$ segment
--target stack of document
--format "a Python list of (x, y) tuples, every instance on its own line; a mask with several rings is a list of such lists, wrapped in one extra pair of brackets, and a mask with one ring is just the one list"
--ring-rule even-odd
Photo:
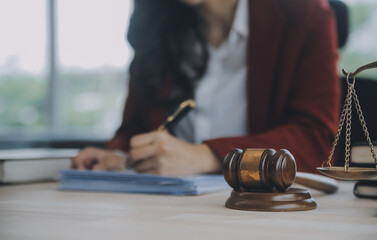
[(196, 195), (228, 189), (230, 189), (222, 175), (199, 175), (183, 177), (165, 177), (153, 175), (142, 174), (138, 174), (132, 171), (119, 172), (89, 171), (68, 170), (64, 171), (61, 171), (61, 181), (60, 190), (90, 191), (111, 192), (149, 193), (154, 194), (187, 195)]

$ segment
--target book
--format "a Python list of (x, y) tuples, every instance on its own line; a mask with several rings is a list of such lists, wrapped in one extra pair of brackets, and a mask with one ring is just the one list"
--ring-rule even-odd
[(369, 180), (362, 180), (355, 183), (354, 189), (353, 191), (355, 196), (356, 196), (360, 198), (370, 198), (377, 199), (377, 178), (373, 178)]
[(142, 193), (153, 194), (184, 195), (198, 195), (206, 193), (224, 190), (230, 188), (224, 179), (223, 175), (216, 175), (212, 174), (181, 177), (167, 177), (145, 174), (139, 174), (132, 171), (119, 172), (111, 171), (91, 171), (70, 170), (66, 171), (61, 171), (60, 190), (83, 191), (112, 192)]
[(28, 148), (26, 149), (22, 149), (0, 150), (0, 183), (18, 183), (33, 182), (58, 180), (59, 174), (59, 170), (70, 169), (70, 158), (76, 156), (79, 150), (77, 149), (60, 149), (38, 148)]
[[(352, 145), (351, 150), (350, 156), (351, 162), (352, 164), (361, 165), (375, 165), (375, 161), (372, 155), (371, 150), (369, 146), (366, 142), (364, 143), (360, 143), (362, 142)], [(377, 155), (377, 148), (375, 147), (374, 148)], [(374, 147), (377, 143), (377, 142), (373, 142)]]

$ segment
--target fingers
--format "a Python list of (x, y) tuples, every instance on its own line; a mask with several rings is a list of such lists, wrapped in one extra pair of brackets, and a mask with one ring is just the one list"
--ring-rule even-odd
[(119, 156), (110, 152), (108, 152), (103, 158), (101, 162), (102, 163), (103, 163), (102, 165), (98, 166), (98, 169), (103, 170), (123, 170), (126, 168), (127, 164), (126, 165), (127, 160), (127, 157), (125, 156)]
[(131, 138), (130, 143), (131, 148), (137, 148), (148, 145), (152, 144), (156, 141), (160, 140), (164, 138), (168, 135), (168, 133), (161, 131), (153, 131), (153, 132), (142, 134), (137, 135)]
[(95, 148), (89, 147), (90, 148), (86, 148), (80, 152), (77, 156), (72, 159), (73, 160), (72, 167), (73, 167), (80, 170), (91, 169), (91, 168), (98, 160), (98, 158), (100, 150)]
[(169, 140), (172, 140), (168, 137), (171, 136), (167, 133), (159, 131), (155, 131), (150, 133), (138, 135), (132, 138), (130, 143), (131, 147), (129, 152), (130, 156), (130, 160), (129, 164), (133, 164), (137, 160), (145, 159), (164, 154), (168, 152), (170, 148), (169, 145), (170, 145)]
[(166, 132), (159, 131), (155, 131), (150, 133), (138, 135), (132, 138), (130, 143), (131, 147), (129, 154), (129, 158), (126, 164), (137, 172), (142, 173), (155, 174), (160, 175), (162, 169), (165, 162), (166, 156), (170, 154), (172, 149), (172, 137)]
[(127, 163), (129, 166), (133, 167), (134, 164), (139, 160), (146, 159), (152, 157), (156, 154), (156, 144), (151, 144), (153, 145), (149, 145), (137, 148), (132, 149), (129, 151), (130, 157), (130, 158)]
[(79, 153), (76, 157), (72, 158), (72, 162), (71, 164), (72, 168), (75, 168), (79, 170), (120, 170), (125, 168), (126, 162), (126, 155), (120, 156), (110, 151), (96, 148), (89, 147), (91, 148), (86, 148)]
[(127, 163), (130, 167), (134, 168), (134, 167), (138, 162), (138, 161), (147, 159), (152, 157), (156, 155), (156, 142), (157, 144), (159, 138), (161, 138), (160, 133), (161, 132), (154, 131), (156, 132), (152, 132), (144, 134), (137, 135), (132, 138), (131, 137), (130, 144), (131, 148), (129, 152), (129, 154), (130, 158), (129, 158)]
[(137, 163), (133, 165), (133, 169), (137, 172), (142, 173), (146, 173), (150, 172), (155, 171), (156, 167), (156, 161), (155, 161), (152, 159), (145, 159), (147, 160), (142, 160), (135, 162)]
[(77, 161), (75, 157), (73, 157), (69, 160), (71, 161), (70, 164), (70, 168), (73, 169), (77, 169)]
[(155, 135), (152, 133), (145, 133), (147, 134), (143, 134), (137, 135), (131, 138), (130, 143), (131, 148), (136, 148), (151, 144), (153, 143), (155, 139)]
[(107, 168), (105, 164), (103, 163), (105, 162), (98, 162), (98, 163), (93, 165), (91, 169), (91, 170), (96, 171), (103, 171), (107, 170)]

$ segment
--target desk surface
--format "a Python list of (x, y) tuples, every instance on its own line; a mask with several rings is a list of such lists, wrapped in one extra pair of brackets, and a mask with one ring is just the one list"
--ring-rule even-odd
[(224, 203), (231, 192), (227, 191), (199, 196), (172, 196), (108, 193), (74, 192), (67, 192), (57, 191), (58, 183), (47, 183), (0, 186), (0, 239), (4, 240), (21, 239), (34, 239), (38, 240), (49, 239), (199, 239), (292, 239), (351, 239), (355, 240), (369, 239), (377, 239), (377, 200), (356, 199), (352, 194), (353, 182), (341, 182), (339, 193), (331, 195), (325, 195), (315, 191), (311, 191), (318, 205), (317, 210), (298, 212), (282, 213), (241, 211), (224, 208)]

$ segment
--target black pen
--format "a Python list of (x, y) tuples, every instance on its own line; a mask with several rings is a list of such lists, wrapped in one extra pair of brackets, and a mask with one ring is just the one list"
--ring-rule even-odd
[(162, 123), (158, 129), (159, 131), (163, 131), (170, 130), (171, 127), (179, 121), (186, 115), (187, 115), (189, 111), (195, 108), (196, 106), (195, 102), (191, 99), (190, 99), (183, 101), (179, 106), (179, 108), (171, 115), (167, 118), (163, 124)]

